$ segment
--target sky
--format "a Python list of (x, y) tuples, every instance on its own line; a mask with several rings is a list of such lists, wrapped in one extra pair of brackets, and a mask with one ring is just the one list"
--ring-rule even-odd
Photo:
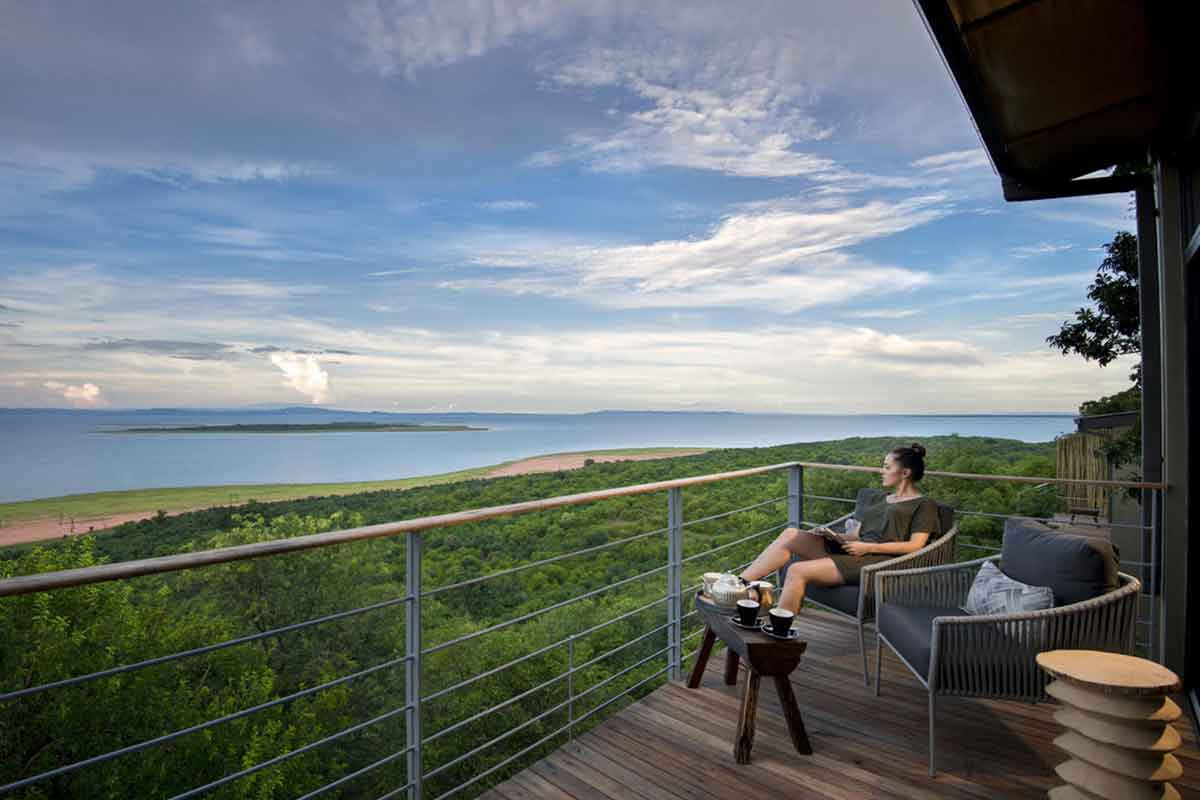
[(965, 108), (913, 5), (905, 2), (760, 2), (755, 4), (546, 0), (158, 3), (0, 3), (0, 406), (108, 408), (318, 403), (352, 410), (570, 412), (623, 409), (854, 413), (1074, 411), (1082, 401), (1127, 388), (1128, 362), (1101, 367), (1050, 350), (1044, 342), (1078, 307), (1115, 231), (1135, 228), (1128, 196), (1008, 204)]

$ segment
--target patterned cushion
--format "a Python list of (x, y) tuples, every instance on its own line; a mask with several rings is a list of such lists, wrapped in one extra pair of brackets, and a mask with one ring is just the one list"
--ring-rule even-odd
[(1050, 587), (1041, 587), (1025, 584), (1008, 577), (992, 562), (985, 562), (979, 572), (970, 588), (964, 610), (973, 615), (990, 615), (1040, 610), (1050, 608), (1054, 605), (1054, 596)]

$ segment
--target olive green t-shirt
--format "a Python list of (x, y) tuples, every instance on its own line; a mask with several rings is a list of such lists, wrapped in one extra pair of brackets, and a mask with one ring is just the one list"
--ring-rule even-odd
[(929, 532), (932, 538), (940, 534), (940, 518), (937, 504), (932, 498), (922, 496), (894, 502), (887, 502), (887, 495), (881, 495), (863, 509), (860, 539), (870, 542), (887, 542), (906, 541), (915, 533)]

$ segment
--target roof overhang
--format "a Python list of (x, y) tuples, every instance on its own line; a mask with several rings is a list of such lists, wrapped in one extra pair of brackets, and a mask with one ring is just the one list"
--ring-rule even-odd
[(914, 0), (960, 91), (1002, 182), (1007, 199), (1029, 199), (1127, 190), (1122, 182), (1094, 183), (1095, 179), (1075, 180), (1128, 159), (1145, 157), (1149, 148), (1178, 133), (1181, 121), (1194, 124), (1193, 104), (1183, 102), (1175, 62), (1184, 58), (1175, 44), (1183, 35), (1182, 4), (1143, 2), (1132, 0)]

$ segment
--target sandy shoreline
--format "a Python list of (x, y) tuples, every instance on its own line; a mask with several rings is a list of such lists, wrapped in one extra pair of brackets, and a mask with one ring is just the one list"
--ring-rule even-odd
[[(0, 547), (53, 539), (102, 531), (127, 522), (137, 521), (155, 516), (157, 509), (111, 515), (68, 519), (49, 517), (25, 521), (0, 528)], [(649, 451), (635, 454), (577, 453), (539, 456), (523, 459), (495, 467), (485, 475), (489, 478), (583, 468), (586, 461), (605, 462), (628, 460), (647, 460), (691, 455), (706, 452), (702, 449), (688, 450), (673, 449), (662, 451)], [(202, 509), (197, 508), (163, 509), (169, 516)]]

